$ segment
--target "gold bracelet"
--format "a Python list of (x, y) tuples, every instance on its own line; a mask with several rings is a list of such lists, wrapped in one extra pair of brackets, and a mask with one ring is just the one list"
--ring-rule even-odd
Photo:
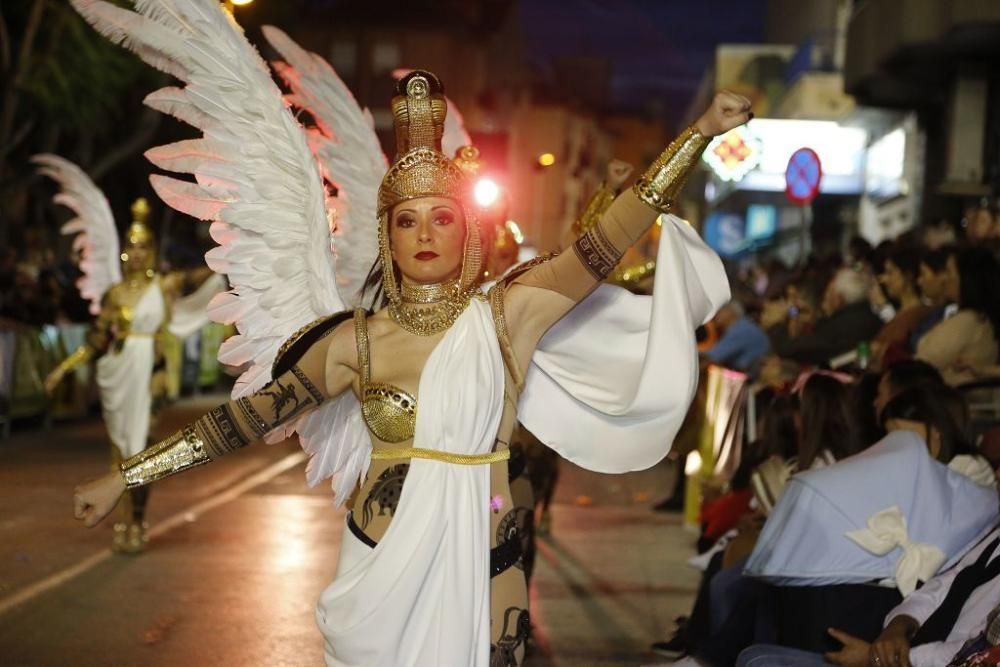
[(700, 133), (695, 127), (691, 126), (678, 136), (637, 181), (633, 187), (634, 193), (647, 205), (663, 213), (670, 213), (689, 173), (711, 140)]
[(128, 489), (144, 485), (190, 468), (210, 462), (204, 443), (197, 434), (193, 426), (188, 426), (159, 443), (150, 447), (121, 463), (119, 467)]

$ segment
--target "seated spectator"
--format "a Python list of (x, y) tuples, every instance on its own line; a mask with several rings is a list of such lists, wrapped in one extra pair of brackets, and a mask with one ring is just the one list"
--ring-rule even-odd
[(926, 362), (914, 360), (896, 362), (883, 371), (879, 382), (878, 389), (874, 402), (875, 414), (881, 424), (881, 412), (890, 401), (905, 390), (922, 385), (940, 386), (944, 384), (943, 378), (938, 370)]
[(883, 322), (871, 311), (867, 298), (870, 286), (870, 279), (867, 272), (842, 267), (831, 279), (824, 293), (822, 305), (823, 317), (819, 319), (811, 332), (792, 337), (782, 326), (774, 326), (768, 331), (774, 351), (781, 357), (809, 364), (820, 365), (845, 352), (855, 349), (858, 343), (870, 340), (881, 328)]
[(879, 416), (886, 431), (910, 431), (916, 434), (926, 443), (931, 456), (977, 483), (989, 487), (996, 487), (996, 480), (991, 464), (970, 446), (966, 435), (969, 421), (967, 405), (960, 394), (950, 387), (924, 384), (909, 388), (890, 400)]
[(946, 292), (947, 298), (958, 303), (958, 311), (936, 325), (921, 338), (916, 347), (916, 357), (936, 366), (948, 384), (958, 384), (975, 378), (966, 367), (987, 367), (996, 363), (998, 351), (997, 334), (1000, 330), (1000, 286), (997, 281), (1000, 270), (997, 261), (989, 251), (981, 248), (967, 248), (948, 258)]
[[(996, 489), (984, 487), (975, 466), (957, 466), (951, 469), (927, 455), (933, 451), (942, 462), (958, 461), (968, 451), (949, 403), (957, 394), (946, 388), (917, 387), (897, 396), (883, 411), (883, 419), (890, 432), (880, 443), (831, 467), (795, 476), (770, 516), (746, 568), (746, 573), (778, 585), (776, 634), (781, 644), (814, 651), (834, 650), (825, 628), (836, 627), (868, 641), (877, 636), (882, 617), (899, 602), (899, 594), (911, 594), (919, 581), (926, 581), (955, 561), (998, 521)], [(899, 592), (872, 583), (892, 581)]]
[(921, 245), (929, 250), (936, 250), (948, 246), (954, 245), (957, 241), (954, 225), (947, 219), (940, 219), (936, 222), (932, 222), (925, 225), (922, 230)]
[[(763, 426), (764, 439), (759, 449), (760, 456), (769, 455), (770, 468), (779, 472), (761, 482), (759, 470), (754, 472), (754, 495), (763, 507), (770, 507), (790, 474), (802, 469), (817, 469), (834, 463), (837, 458), (849, 456), (862, 448), (854, 417), (852, 387), (825, 373), (814, 373), (804, 384), (799, 401), (792, 395), (778, 396), (765, 416)], [(740, 649), (750, 644), (749, 637), (730, 652), (733, 642), (721, 646), (714, 638), (736, 610), (751, 607), (762, 587), (759, 583), (741, 576), (744, 564), (755, 543), (761, 524), (747, 519), (740, 528), (739, 534), (709, 561), (690, 619), (679, 628), (672, 639), (652, 644), (653, 651), (673, 657), (680, 651), (694, 653), (711, 663), (731, 664)], [(765, 489), (763, 497), (758, 489)]]
[[(931, 307), (922, 303), (917, 285), (919, 266), (918, 256), (914, 250), (894, 245), (887, 253), (884, 260), (882, 272), (870, 296), (871, 305), (875, 308), (887, 313), (891, 310), (891, 316), (872, 341), (872, 354), (877, 366), (881, 365), (888, 351), (892, 357), (894, 349), (897, 354), (910, 352), (909, 345), (911, 336), (914, 330), (931, 312)], [(878, 286), (879, 282), (884, 289), (885, 295)], [(886, 296), (896, 305), (890, 304)]]
[(994, 252), (1000, 239), (1000, 212), (998, 212), (997, 202), (988, 197), (983, 197), (974, 201), (966, 208), (963, 220), (965, 231), (966, 239), (970, 245), (984, 247)]
[(746, 373), (752, 377), (756, 377), (761, 359), (769, 352), (770, 345), (767, 335), (754, 321), (745, 315), (742, 305), (736, 301), (731, 301), (718, 311), (714, 319), (719, 336), (715, 343), (703, 353), (704, 357), (717, 364)]
[(914, 329), (911, 335), (909, 349), (916, 350), (919, 340), (932, 328), (948, 315), (954, 314), (958, 306), (948, 300), (948, 286), (950, 279), (948, 268), (948, 260), (958, 251), (954, 245), (948, 245), (924, 253), (920, 261), (917, 281), (922, 301), (930, 307), (930, 312)]
[(829, 633), (843, 646), (824, 655), (779, 646), (759, 645), (749, 648), (739, 656), (738, 667), (767, 667), (824, 665), (830, 663), (852, 667), (874, 665), (884, 667), (900, 666), (931, 667), (954, 665), (996, 664), (996, 657), (990, 662), (965, 662), (970, 656), (996, 646), (1000, 632), (987, 632), (988, 624), (996, 621), (1000, 595), (1000, 528), (996, 528), (963, 556), (956, 566), (935, 576), (921, 588), (913, 592), (887, 614), (882, 632), (871, 642), (833, 628)]

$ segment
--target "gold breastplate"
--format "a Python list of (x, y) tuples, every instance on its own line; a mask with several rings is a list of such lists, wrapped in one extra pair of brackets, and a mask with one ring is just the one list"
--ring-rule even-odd
[(360, 386), (362, 415), (370, 431), (382, 442), (395, 443), (412, 439), (415, 431), (417, 401), (411, 394), (391, 384), (371, 381), (368, 332), (365, 311), (358, 309), (355, 313), (355, 331), (358, 354), (358, 361), (361, 378)]
[(376, 382), (362, 382), (362, 413), (367, 426), (375, 436), (384, 442), (395, 443), (412, 439), (415, 431), (417, 400), (410, 394), (391, 384)]

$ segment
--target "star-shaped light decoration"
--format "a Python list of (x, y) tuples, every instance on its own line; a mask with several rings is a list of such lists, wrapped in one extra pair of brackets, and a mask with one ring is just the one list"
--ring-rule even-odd
[(708, 146), (703, 155), (703, 159), (720, 179), (727, 181), (739, 181), (760, 163), (762, 152), (762, 143), (753, 133), (751, 128), (752, 122), (748, 125), (740, 126), (714, 139)]

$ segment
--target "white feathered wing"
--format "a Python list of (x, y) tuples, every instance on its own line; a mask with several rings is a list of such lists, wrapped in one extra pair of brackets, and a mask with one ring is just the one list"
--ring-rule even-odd
[(118, 233), (108, 201), (103, 193), (80, 167), (66, 159), (53, 154), (37, 154), (30, 160), (39, 167), (39, 173), (52, 178), (61, 188), (52, 200), (71, 209), (77, 216), (62, 226), (62, 234), (76, 234), (72, 247), (81, 253), (80, 268), (83, 274), (76, 284), (81, 295), (90, 302), (90, 313), (95, 315), (99, 314), (103, 296), (113, 285), (122, 281), (120, 258), (120, 245)]
[[(211, 269), (227, 275), (233, 289), (213, 299), (209, 315), (217, 321), (236, 324), (239, 334), (224, 343), (219, 360), (232, 365), (250, 365), (234, 386), (234, 398), (252, 393), (271, 380), (271, 367), (280, 344), (307, 323), (347, 308), (337, 291), (321, 177), (303, 131), (286, 107), (262, 59), (216, 0), (135, 0), (135, 13), (98, 0), (71, 0), (73, 5), (100, 33), (132, 50), (146, 62), (181, 79), (185, 88), (167, 87), (148, 96), (145, 103), (201, 129), (204, 137), (154, 148), (145, 154), (155, 165), (167, 170), (194, 175), (196, 184), (158, 175), (150, 178), (155, 189), (168, 206), (211, 223), (210, 233), (219, 246), (205, 256)], [(349, 392), (282, 430), (282, 436), (299, 429), (301, 445), (311, 456), (307, 476), (311, 484), (337, 473), (336, 500), (343, 503), (367, 465), (371, 445), (366, 430), (356, 427), (360, 419), (356, 401)], [(318, 433), (318, 424), (344, 426), (340, 433)]]
[(332, 215), (332, 229), (338, 289), (348, 305), (359, 306), (363, 283), (378, 255), (376, 208), (378, 187), (389, 165), (378, 141), (370, 111), (360, 107), (353, 95), (328, 62), (316, 54), (306, 51), (279, 29), (265, 25), (262, 30), (266, 39), (285, 61), (272, 61), (271, 65), (291, 91), (286, 100), (296, 109), (307, 112), (315, 121), (316, 127), (307, 131), (309, 142), (325, 179), (335, 186), (337, 193), (326, 200)]

